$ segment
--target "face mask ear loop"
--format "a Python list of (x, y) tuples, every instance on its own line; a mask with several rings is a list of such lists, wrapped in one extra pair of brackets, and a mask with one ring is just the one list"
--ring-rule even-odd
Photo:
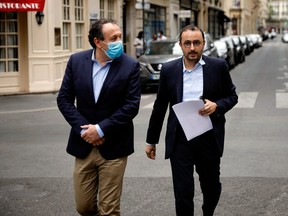
[(100, 48), (105, 54), (108, 58), (112, 59), (107, 53), (107, 52), (109, 48), (107, 43), (101, 40), (101, 42), (105, 44), (105, 46), (106, 44), (108, 49), (106, 50), (103, 48), (102, 47)]
[(108, 52), (101, 47), (100, 49), (103, 51), (108, 58), (113, 59), (106, 53)]

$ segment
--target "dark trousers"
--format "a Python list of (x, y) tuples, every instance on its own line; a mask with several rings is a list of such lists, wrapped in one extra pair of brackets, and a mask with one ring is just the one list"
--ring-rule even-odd
[(175, 201), (176, 211), (177, 216), (194, 216), (194, 205), (193, 201), (194, 195), (194, 179), (193, 175), (194, 171), (194, 165), (199, 177), (200, 185), (203, 196), (203, 203), (202, 208), (204, 216), (212, 216), (219, 200), (221, 192), (220, 173), (220, 155), (214, 135), (213, 131), (209, 131), (195, 138), (188, 142), (181, 128), (177, 133), (177, 138), (175, 148), (171, 156), (170, 160), (172, 171)]

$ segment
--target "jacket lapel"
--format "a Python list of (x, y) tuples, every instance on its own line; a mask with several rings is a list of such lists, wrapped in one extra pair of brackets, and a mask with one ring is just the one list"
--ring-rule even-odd
[(82, 72), (85, 73), (86, 71), (89, 73), (85, 74), (82, 74), (86, 77), (84, 77), (86, 84), (87, 82), (88, 91), (90, 95), (89, 95), (92, 101), (95, 103), (93, 87), (93, 79), (92, 75), (93, 71), (93, 64), (92, 57), (93, 49), (92, 49), (88, 51), (84, 58), (85, 58), (83, 62), (83, 68)]
[(99, 95), (98, 102), (100, 101), (103, 95), (107, 89), (107, 88), (116, 75), (119, 68), (119, 64), (120, 58), (116, 58), (118, 59), (114, 59), (111, 64), (110, 68), (104, 82)]

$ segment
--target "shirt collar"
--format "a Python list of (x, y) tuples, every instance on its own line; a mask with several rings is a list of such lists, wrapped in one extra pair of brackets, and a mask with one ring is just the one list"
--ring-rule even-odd
[[(194, 69), (195, 69), (201, 65), (202, 66), (206, 64), (202, 57), (202, 55), (200, 59), (198, 62), (197, 62)], [(186, 72), (192, 72), (192, 70), (187, 70), (184, 63), (184, 58), (182, 58), (183, 69), (183, 73)]]
[[(95, 55), (95, 49), (93, 49), (92, 56), (91, 58), (93, 62), (95, 62), (100, 65), (98, 61), (96, 60)], [(113, 60), (110, 60), (106, 61), (105, 67), (108, 63), (112, 63)]]

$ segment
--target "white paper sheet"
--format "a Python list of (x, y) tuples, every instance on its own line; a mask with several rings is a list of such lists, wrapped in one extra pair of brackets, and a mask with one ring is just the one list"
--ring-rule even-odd
[(209, 116), (202, 116), (199, 114), (199, 110), (204, 107), (204, 102), (201, 100), (190, 100), (173, 105), (172, 107), (184, 131), (186, 137), (188, 141), (200, 135), (213, 128), (211, 120)]

